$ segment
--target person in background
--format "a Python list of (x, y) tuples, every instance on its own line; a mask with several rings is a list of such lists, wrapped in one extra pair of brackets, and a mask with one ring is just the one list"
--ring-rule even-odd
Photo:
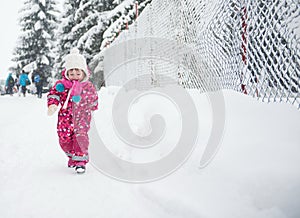
[(16, 79), (17, 79), (16, 85), (17, 87), (17, 91), (19, 98), (21, 96), (22, 88), (22, 86), (20, 84), (20, 75), (18, 74)]
[(31, 84), (30, 80), (29, 80), (28, 76), (23, 69), (22, 72), (19, 78), (19, 81), (21, 89), (22, 92), (24, 97), (26, 96), (26, 90), (27, 90), (26, 86)]
[(42, 98), (42, 88), (43, 84), (42, 77), (41, 77), (39, 72), (37, 72), (39, 71), (35, 72), (33, 79), (33, 81), (35, 84), (37, 91), (37, 96), (38, 98)]
[(19, 75), (17, 75), (17, 77), (15, 79), (16, 92), (18, 92), (20, 86), (19, 81)]
[(12, 73), (9, 73), (9, 74), (6, 80), (6, 94), (10, 94), (12, 97), (13, 93), (13, 88), (15, 84), (14, 78), (12, 77)]

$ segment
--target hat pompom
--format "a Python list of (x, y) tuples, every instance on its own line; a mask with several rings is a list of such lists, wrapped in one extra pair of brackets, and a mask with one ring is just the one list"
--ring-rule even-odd
[(70, 54), (79, 54), (79, 49), (75, 47), (70, 50)]
[(81, 100), (81, 96), (79, 95), (74, 95), (76, 96), (72, 96), (72, 101), (76, 103), (77, 103)]
[(59, 92), (63, 92), (65, 89), (64, 85), (62, 83), (58, 83), (55, 88), (57, 88), (55, 89)]

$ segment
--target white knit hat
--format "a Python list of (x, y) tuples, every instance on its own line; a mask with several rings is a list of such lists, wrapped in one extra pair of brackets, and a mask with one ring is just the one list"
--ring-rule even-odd
[(64, 59), (65, 61), (64, 67), (66, 68), (66, 76), (67, 78), (67, 74), (68, 70), (76, 68), (79, 69), (83, 70), (85, 73), (86, 77), (88, 77), (88, 70), (86, 61), (83, 55), (80, 54), (78, 49), (76, 48), (74, 48), (70, 50), (70, 54), (66, 55)]

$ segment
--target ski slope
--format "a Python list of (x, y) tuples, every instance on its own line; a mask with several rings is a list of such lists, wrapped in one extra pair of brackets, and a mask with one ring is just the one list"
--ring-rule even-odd
[[(148, 183), (135, 184), (118, 181), (103, 174), (89, 164), (85, 175), (76, 175), (74, 171), (66, 167), (67, 161), (58, 144), (56, 133), (56, 117), (46, 117), (46, 97), (39, 99), (29, 94), (26, 98), (15, 96), (0, 96), (0, 125), (0, 165), (0, 218), (47, 218), (66, 217), (79, 218), (83, 217), (94, 218), (130, 218), (135, 217), (146, 218), (300, 218), (299, 203), (300, 199), (300, 113), (295, 107), (282, 103), (261, 103), (249, 97), (230, 91), (224, 91), (226, 110), (226, 124), (220, 148), (212, 162), (206, 168), (199, 168), (200, 160), (206, 144), (211, 126), (211, 112), (205, 95), (190, 91), (196, 105), (199, 118), (199, 131), (197, 144), (191, 156), (177, 171), (162, 179)], [(109, 115), (116, 92), (104, 87), (99, 93), (99, 110), (94, 114), (98, 131), (106, 141), (116, 142), (115, 135), (111, 132)], [(137, 106), (134, 116), (130, 115), (133, 131), (140, 134), (147, 134), (148, 123), (141, 118), (144, 111), (139, 111)], [(111, 150), (124, 158), (131, 158), (129, 153), (115, 145)]]

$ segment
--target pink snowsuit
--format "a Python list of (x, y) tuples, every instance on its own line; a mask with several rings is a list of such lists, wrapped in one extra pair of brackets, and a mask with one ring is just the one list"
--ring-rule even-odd
[[(90, 128), (91, 116), (91, 112), (98, 109), (98, 98), (96, 90), (93, 84), (89, 81), (85, 81), (81, 82), (68, 80), (65, 75), (65, 71), (62, 71), (63, 79), (57, 81), (47, 96), (47, 101), (48, 107), (53, 104), (57, 105), (61, 105), (58, 115), (57, 131), (59, 139), (59, 143), (62, 149), (70, 159), (75, 165), (86, 164), (89, 160), (88, 151), (89, 141), (88, 132)], [(76, 103), (72, 97), (76, 95), (81, 97), (80, 101)], [(70, 90), (70, 97), (64, 109), (64, 105), (67, 99)], [(75, 82), (77, 86), (75, 87)]]

